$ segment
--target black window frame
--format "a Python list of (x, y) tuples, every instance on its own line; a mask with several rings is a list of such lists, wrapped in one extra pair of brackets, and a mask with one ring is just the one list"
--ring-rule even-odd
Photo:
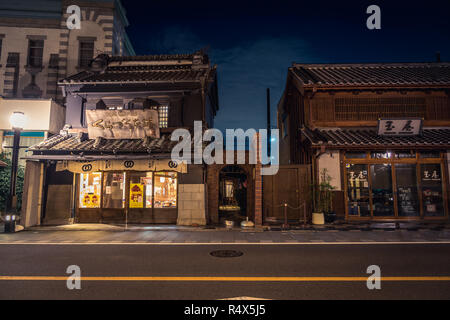
[[(44, 40), (42, 39), (29, 39), (28, 46), (28, 52), (27, 63), (29, 67), (42, 67), (43, 65), (44, 42)], [(40, 53), (36, 55), (34, 49), (35, 50)]]
[[(94, 58), (95, 46), (95, 41), (93, 40), (79, 40), (78, 60), (78, 67), (81, 68), (88, 68), (90, 63)], [(89, 58), (88, 58), (82, 55), (84, 49), (85, 52), (90, 49), (92, 49), (92, 53)], [(82, 48), (82, 46), (87, 44), (92, 45), (92, 48)]]

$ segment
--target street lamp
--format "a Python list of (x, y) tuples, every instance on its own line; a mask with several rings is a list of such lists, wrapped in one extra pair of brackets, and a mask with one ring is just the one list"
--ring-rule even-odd
[(16, 187), (17, 175), (18, 160), (20, 145), (20, 134), (25, 126), (26, 122), (26, 117), (24, 113), (19, 111), (15, 111), (11, 116), (9, 120), (13, 131), (14, 131), (13, 148), (11, 164), (11, 170), (10, 187), (9, 194), (6, 206), (6, 212), (16, 211), (17, 205)]

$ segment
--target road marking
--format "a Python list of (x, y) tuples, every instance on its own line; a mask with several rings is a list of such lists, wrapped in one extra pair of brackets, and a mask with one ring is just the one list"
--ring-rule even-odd
[(68, 242), (62, 241), (58, 243), (56, 242), (27, 242), (23, 241), (17, 242), (0, 242), (0, 245), (52, 245), (56, 246), (61, 245), (61, 246), (70, 245), (81, 245), (85, 246), (90, 245), (97, 245), (95, 246), (104, 245), (170, 245), (174, 246), (207, 245), (259, 245), (257, 246), (266, 245), (342, 245), (406, 245), (429, 244), (450, 244), (450, 241), (414, 241), (414, 239), (411, 241), (397, 241), (369, 242), (353, 241), (349, 242), (344, 241), (338, 242), (200, 242), (202, 243), (196, 242), (120, 242), (116, 241), (112, 242), (97, 242), (93, 243), (83, 242)]
[[(155, 277), (132, 277), (128, 276), (124, 277), (106, 277), (108, 276), (100, 277), (88, 276), (86, 277), (80, 277), (80, 281), (139, 281), (150, 282), (154, 281), (189, 282), (202, 282), (206, 281), (215, 282), (358, 282), (367, 282), (367, 277), (211, 277), (171, 277), (169, 276), (165, 277), (161, 276)], [(0, 281), (67, 281), (68, 277), (64, 276), (0, 276)], [(394, 281), (398, 282), (407, 281), (450, 281), (450, 276), (420, 276), (414, 277), (411, 276), (407, 277), (381, 277), (380, 281)]]

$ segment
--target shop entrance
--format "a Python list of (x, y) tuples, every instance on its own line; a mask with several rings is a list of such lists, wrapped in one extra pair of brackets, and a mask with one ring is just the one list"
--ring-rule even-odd
[(416, 219), (425, 218), (432, 219), (447, 218), (445, 172), (443, 156), (440, 152), (425, 152), (403, 151), (392, 152), (386, 151), (378, 152), (345, 152), (346, 161), (344, 171), (345, 175), (346, 205), (346, 214), (348, 219)]
[(219, 220), (221, 224), (226, 220), (231, 220), (238, 224), (247, 218), (247, 198), (248, 176), (244, 169), (237, 165), (229, 165), (222, 169), (219, 174)]
[(130, 171), (126, 172), (120, 171), (78, 174), (78, 194), (76, 218), (77, 222), (82, 223), (130, 223), (134, 224), (145, 223), (152, 223), (175, 224), (177, 219), (178, 177), (176, 172), (166, 171), (155, 172), (151, 171), (146, 172)]

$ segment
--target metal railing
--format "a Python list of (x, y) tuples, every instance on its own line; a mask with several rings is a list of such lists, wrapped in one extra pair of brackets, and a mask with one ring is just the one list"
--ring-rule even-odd
[(289, 208), (292, 210), (299, 210), (303, 208), (303, 219), (299, 219), (299, 222), (303, 222), (303, 228), (307, 227), (306, 226), (307, 220), (307, 216), (306, 201), (301, 204), (301, 205), (297, 207), (293, 207), (286, 202), (284, 202), (280, 205), (275, 206), (264, 204), (265, 208), (271, 207), (272, 208), (279, 208), (283, 207), (284, 217), (284, 222), (282, 226), (282, 228), (286, 229), (290, 228), (288, 221), (287, 214), (287, 209)]

